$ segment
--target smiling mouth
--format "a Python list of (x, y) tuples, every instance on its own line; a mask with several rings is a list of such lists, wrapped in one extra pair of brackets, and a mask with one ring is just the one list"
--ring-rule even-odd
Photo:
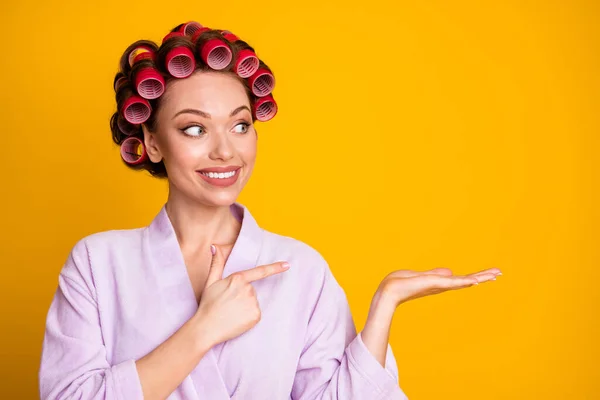
[(220, 173), (212, 172), (203, 172), (199, 171), (199, 173), (210, 178), (217, 179), (227, 179), (232, 177), (238, 173), (239, 169), (237, 169), (237, 170), (229, 172)]
[(213, 186), (220, 187), (227, 187), (233, 185), (237, 181), (240, 174), (241, 167), (233, 171), (223, 172), (210, 172), (196, 171), (205, 182)]

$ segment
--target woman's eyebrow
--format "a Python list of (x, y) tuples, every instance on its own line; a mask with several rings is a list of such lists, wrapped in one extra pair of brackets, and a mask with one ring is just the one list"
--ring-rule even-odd
[[(211, 115), (203, 111), (196, 109), (189, 108), (181, 110), (174, 115), (172, 119), (173, 119), (179, 115), (182, 114), (186, 113), (193, 114), (209, 119), (211, 118)], [(251, 111), (246, 105), (242, 105), (233, 110), (230, 114), (230, 118), (234, 116), (238, 113), (245, 109), (246, 110)]]

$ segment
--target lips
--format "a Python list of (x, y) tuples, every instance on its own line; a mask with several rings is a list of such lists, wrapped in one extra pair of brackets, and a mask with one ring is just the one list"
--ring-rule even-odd
[[(227, 187), (233, 185), (237, 180), (240, 174), (240, 167), (224, 167), (219, 169), (215, 168), (208, 168), (197, 172), (200, 177), (206, 182), (216, 187)], [(217, 173), (222, 173), (231, 172), (235, 171), (231, 177), (225, 178), (210, 177), (205, 174), (210, 172)]]
[(224, 167), (213, 167), (207, 168), (200, 170), (197, 171), (200, 172), (209, 172), (222, 173), (234, 171), (242, 167), (238, 166), (226, 166)]

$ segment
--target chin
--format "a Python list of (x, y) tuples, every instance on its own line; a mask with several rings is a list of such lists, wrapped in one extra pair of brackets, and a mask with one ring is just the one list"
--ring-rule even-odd
[(230, 190), (224, 191), (217, 193), (203, 193), (201, 202), (211, 206), (218, 207), (229, 206), (237, 201), (239, 195), (238, 191)]

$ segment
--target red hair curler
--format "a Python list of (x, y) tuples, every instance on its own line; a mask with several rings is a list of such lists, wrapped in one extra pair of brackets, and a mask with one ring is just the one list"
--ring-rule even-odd
[(134, 83), (135, 87), (139, 95), (146, 99), (154, 99), (160, 97), (164, 93), (165, 87), (165, 81), (161, 74), (153, 67), (143, 67), (135, 74)]
[(203, 27), (200, 23), (193, 21), (189, 21), (181, 26), (178, 31), (184, 34), (184, 35), (191, 36), (197, 31)]
[(132, 124), (140, 124), (146, 121), (150, 116), (152, 110), (150, 105), (148, 101), (142, 97), (135, 95), (131, 95), (124, 103), (121, 112), (126, 121)]
[(200, 54), (203, 61), (212, 69), (219, 70), (226, 68), (232, 60), (232, 51), (226, 43), (219, 39), (211, 39), (204, 43), (202, 46)]
[(162, 44), (163, 44), (169, 39), (173, 37), (185, 37), (185, 34), (181, 32), (177, 31), (175, 32), (171, 32), (164, 36), (164, 37), (162, 40)]
[(200, 35), (205, 32), (210, 31), (211, 31), (211, 29), (207, 27), (203, 27), (201, 28), (200, 28), (193, 33), (192, 38), (191, 37), (192, 42), (196, 43)]
[(128, 122), (122, 115), (118, 115), (117, 120), (117, 125), (119, 130), (124, 134), (128, 136), (137, 133), (139, 129), (139, 125), (135, 125)]
[[(166, 67), (170, 74), (177, 78), (184, 78), (192, 74), (196, 67), (194, 54), (188, 47), (182, 46), (178, 46), (169, 51), (166, 56), (165, 61)], [(170, 38), (178, 36), (182, 37), (186, 36), (180, 32), (171, 32), (163, 38), (163, 43)]]
[(121, 144), (120, 149), (120, 153), (122, 158), (127, 164), (131, 165), (135, 165), (139, 164), (143, 162), (147, 159), (147, 153), (144, 145), (142, 141), (138, 138), (134, 136), (130, 136), (124, 140)]
[(254, 94), (259, 97), (264, 97), (271, 93), (273, 89), (275, 84), (275, 80), (273, 75), (268, 69), (264, 68), (259, 68), (249, 79), (249, 84)]
[(251, 76), (258, 70), (259, 66), (259, 60), (255, 53), (248, 49), (244, 49), (239, 52), (237, 57), (235, 66), (235, 70), (238, 75), (243, 78), (247, 78)]
[(140, 60), (135, 60), (137, 56), (147, 53), (152, 57), (154, 50), (147, 46), (139, 46), (134, 49), (130, 52), (128, 56), (128, 61), (131, 68), (135, 62)]
[(267, 95), (257, 100), (253, 107), (254, 111), (254, 115), (257, 120), (263, 122), (267, 121), (271, 119), (277, 114), (278, 108), (276, 103), (274, 99), (271, 95)]
[(234, 34), (229, 31), (222, 31), (221, 34), (230, 42), (234, 42), (240, 39)]

